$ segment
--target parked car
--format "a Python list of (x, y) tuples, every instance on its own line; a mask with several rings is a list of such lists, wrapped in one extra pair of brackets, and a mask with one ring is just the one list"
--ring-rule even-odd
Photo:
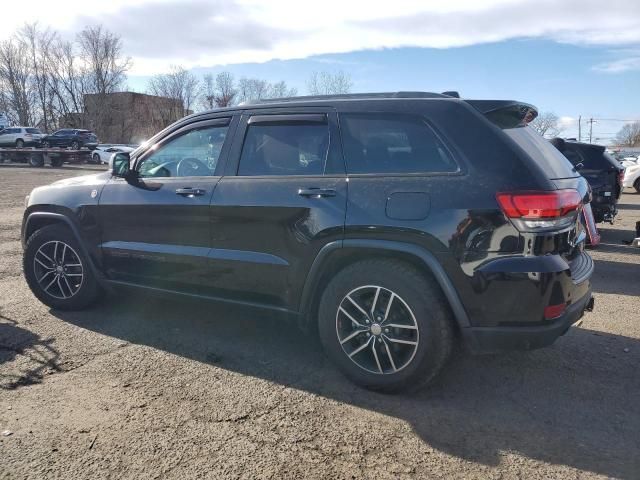
[(633, 156), (626, 156), (621, 159), (618, 160), (621, 166), (625, 168), (625, 169), (629, 167), (635, 166), (639, 164), (640, 156), (639, 157)]
[(0, 147), (12, 147), (21, 148), (27, 146), (39, 146), (42, 140), (45, 136), (38, 128), (30, 127), (22, 127), (18, 126), (16, 127), (9, 127), (0, 131)]
[(136, 149), (138, 145), (112, 144), (100, 144), (92, 151), (92, 159), (93, 163), (100, 163), (104, 164), (109, 163), (110, 158), (116, 153), (121, 152), (126, 152), (128, 153)]
[(634, 163), (626, 167), (623, 180), (623, 188), (634, 188), (640, 194), (640, 163)]
[(60, 147), (69, 148), (76, 150), (86, 147), (92, 150), (96, 148), (98, 144), (98, 140), (95, 134), (89, 130), (79, 129), (61, 129), (50, 135), (45, 136), (42, 140), (42, 143), (45, 148), (52, 147)]
[(425, 385), (440, 372), (458, 340), (475, 353), (543, 347), (552, 343), (593, 307), (590, 279), (594, 263), (584, 249), (586, 234), (578, 216), (589, 199), (589, 184), (553, 146), (525, 125), (537, 115), (535, 107), (520, 102), (463, 100), (446, 95), (411, 92), (298, 98), (238, 106), (191, 115), (171, 125), (134, 152), (117, 154), (110, 172), (64, 180), (33, 190), (28, 198), (22, 229), (25, 277), (35, 296), (51, 308), (79, 310), (94, 302), (104, 287), (124, 286), (258, 307), (294, 318), (303, 329), (317, 333), (329, 357), (349, 379), (370, 389), (392, 391)]
[(611, 155), (606, 152), (604, 146), (554, 138), (551, 142), (571, 163), (580, 174), (588, 180), (592, 190), (592, 197), (591, 206), (596, 223), (607, 221), (612, 223), (617, 213), (617, 204), (621, 194), (624, 169)]

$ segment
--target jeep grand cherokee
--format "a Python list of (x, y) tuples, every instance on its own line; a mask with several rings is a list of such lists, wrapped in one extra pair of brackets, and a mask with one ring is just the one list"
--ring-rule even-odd
[(441, 370), (457, 340), (476, 353), (548, 346), (592, 307), (590, 279), (594, 264), (584, 249), (585, 234), (578, 214), (591, 197), (586, 181), (553, 146), (526, 126), (538, 114), (533, 106), (517, 101), (462, 100), (452, 95), (403, 92), (276, 100), (198, 113), (176, 122), (130, 154), (117, 154), (111, 172), (64, 180), (34, 190), (28, 198), (22, 231), (25, 277), (35, 296), (54, 309), (81, 309), (92, 303), (106, 286), (125, 286), (260, 307), (288, 314), (309, 331), (317, 332), (329, 357), (353, 382), (377, 390), (393, 391), (427, 384)]

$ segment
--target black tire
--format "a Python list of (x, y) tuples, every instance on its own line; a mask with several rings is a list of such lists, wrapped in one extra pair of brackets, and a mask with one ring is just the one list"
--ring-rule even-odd
[(63, 158), (60, 156), (58, 157), (51, 157), (51, 163), (52, 167), (54, 167), (58, 168), (62, 166), (64, 162)]
[(30, 166), (39, 168), (44, 166), (44, 161), (43, 154), (39, 154), (35, 153), (29, 156), (28, 162)]
[(23, 148), (24, 146), (24, 141), (21, 139), (17, 139), (15, 145), (16, 148)]
[(79, 150), (81, 147), (80, 143), (77, 141), (73, 141), (70, 146), (72, 150)]
[(42, 148), (48, 149), (49, 147), (50, 149), (50, 143), (47, 141), (43, 141), (42, 144)]
[(640, 178), (635, 181), (633, 186), (637, 193), (640, 193)]
[[(66, 226), (56, 224), (43, 227), (30, 236), (27, 242), (23, 257), (23, 269), (26, 281), (34, 295), (43, 303), (51, 308), (63, 310), (80, 310), (90, 305), (99, 297), (100, 289), (88, 261), (74, 236)], [(44, 290), (50, 278), (55, 278), (50, 275), (43, 281), (42, 275), (39, 282), (38, 275), (44, 270), (35, 259), (37, 253), (38, 260), (48, 263), (47, 257), (51, 259), (51, 250), (44, 256), (38, 252), (41, 247), (47, 248), (55, 242), (59, 242), (59, 248), (66, 243), (67, 249), (63, 252), (58, 252), (58, 257), (51, 260), (56, 260), (60, 258), (60, 253), (65, 253), (67, 261), (75, 262), (79, 261), (82, 267), (70, 267), (66, 284), (63, 277), (60, 283), (60, 287), (53, 285), (49, 291)], [(74, 277), (78, 272), (82, 272), (82, 277), (74, 282)], [(64, 299), (65, 293), (70, 296)], [(69, 263), (70, 266), (78, 263)], [(53, 275), (57, 275), (54, 270)], [(73, 291), (76, 286), (77, 290)]]
[[(375, 391), (392, 392), (420, 389), (430, 383), (443, 368), (451, 353), (453, 342), (453, 316), (437, 284), (409, 265), (393, 260), (382, 259), (361, 261), (341, 270), (328, 285), (322, 295), (318, 315), (319, 335), (326, 353), (347, 378), (361, 386)], [(385, 370), (384, 374), (366, 369), (351, 359), (341, 344), (338, 331), (345, 325), (352, 325), (339, 308), (347, 300), (346, 295), (379, 287), (384, 292), (393, 292), (396, 296), (400, 311), (410, 314), (406, 318), (415, 319), (416, 330), (388, 329), (383, 325), (390, 325), (385, 320), (381, 324), (388, 336), (381, 333), (375, 336), (372, 322), (367, 333), (345, 343), (356, 342), (351, 353), (371, 339), (373, 346), (370, 353), (368, 347), (353, 356), (367, 354), (376, 361), (370, 364), (381, 371)], [(399, 339), (401, 334), (416, 335), (417, 345), (413, 346), (413, 355), (405, 361), (402, 367), (388, 358), (395, 355), (393, 348), (409, 348), (404, 345), (389, 341), (390, 336)], [(382, 317), (372, 313), (369, 322), (379, 321)], [(364, 314), (357, 320), (361, 321), (366, 318)], [(391, 350), (386, 350), (387, 346), (391, 346)], [(399, 322), (392, 318), (394, 324)]]
[(92, 158), (93, 163), (97, 164), (101, 164), (100, 156), (98, 154), (94, 154), (93, 153)]

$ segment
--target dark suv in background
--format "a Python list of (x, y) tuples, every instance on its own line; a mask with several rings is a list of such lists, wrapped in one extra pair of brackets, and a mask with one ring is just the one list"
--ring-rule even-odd
[(318, 334), (329, 357), (353, 381), (368, 388), (389, 391), (426, 384), (443, 368), (455, 341), (463, 342), (475, 353), (548, 346), (593, 306), (590, 281), (594, 263), (584, 249), (585, 233), (578, 216), (589, 199), (588, 184), (553, 146), (525, 125), (537, 115), (534, 107), (520, 102), (463, 100), (444, 94), (398, 93), (286, 99), (211, 111), (183, 118), (130, 154), (116, 154), (112, 172), (64, 180), (34, 190), (29, 196), (22, 229), (25, 277), (35, 296), (54, 309), (82, 309), (94, 301), (104, 287), (124, 286), (260, 307), (295, 318), (304, 329)]
[(53, 147), (60, 147), (69, 148), (76, 150), (85, 147), (91, 150), (95, 149), (98, 144), (98, 140), (95, 134), (89, 130), (79, 129), (61, 129), (50, 135), (48, 135), (42, 139), (42, 144), (44, 148)]
[(581, 175), (586, 178), (592, 189), (592, 196), (591, 207), (596, 223), (607, 221), (612, 223), (617, 213), (617, 204), (622, 191), (622, 183), (624, 175), (624, 169), (619, 162), (606, 152), (604, 146), (555, 138), (550, 141), (570, 162)]

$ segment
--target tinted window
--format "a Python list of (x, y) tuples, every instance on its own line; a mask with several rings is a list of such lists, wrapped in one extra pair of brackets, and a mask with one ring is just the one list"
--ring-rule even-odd
[(198, 129), (191, 130), (177, 137), (173, 138), (143, 160), (138, 168), (141, 177), (173, 177), (206, 176), (214, 175), (227, 132), (228, 126), (211, 126)]
[(41, 133), (39, 129), (35, 128), (27, 128), (26, 131), (27, 133), (34, 134), (39, 134)]
[(452, 172), (457, 171), (458, 167), (443, 144), (432, 129), (427, 125), (422, 117), (412, 115), (394, 114), (344, 114), (339, 118), (343, 135), (343, 142), (348, 171), (352, 173), (395, 173)]
[(257, 175), (323, 175), (329, 144), (329, 132), (327, 124), (319, 123), (277, 123), (275, 124), (250, 124), (246, 134), (241, 157), (238, 174), (242, 176)]

